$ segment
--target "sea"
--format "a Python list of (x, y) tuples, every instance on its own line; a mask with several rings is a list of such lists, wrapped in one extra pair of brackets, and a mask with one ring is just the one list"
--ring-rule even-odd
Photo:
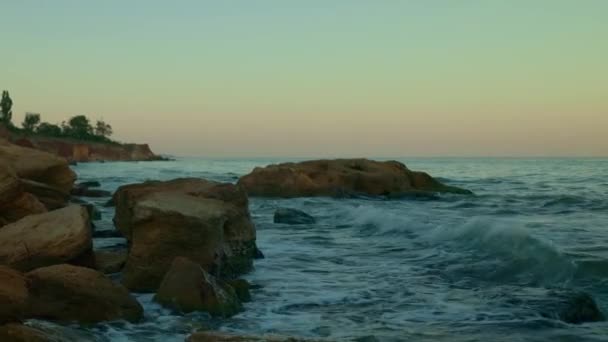
[[(66, 325), (58, 327), (48, 322), (32, 321), (28, 324), (65, 329), (65, 340), (86, 341), (182, 341), (193, 331), (210, 329), (243, 334), (274, 334), (342, 341), (374, 342), (383, 341), (608, 341), (608, 322), (568, 324), (551, 315), (557, 292), (580, 291), (590, 294), (604, 312), (608, 313), (608, 158), (399, 158), (409, 169), (425, 171), (448, 184), (470, 189), (475, 195), (441, 195), (436, 197), (395, 199), (367, 198), (313, 198), (279, 199), (250, 198), (250, 211), (257, 230), (257, 245), (266, 257), (255, 261), (255, 270), (242, 276), (254, 285), (252, 301), (244, 305), (244, 311), (229, 319), (213, 319), (203, 312), (181, 315), (161, 307), (152, 300), (152, 294), (134, 294), (145, 308), (145, 318), (141, 323), (113, 322), (88, 326)], [(150, 180), (166, 180), (183, 177), (196, 177), (223, 182), (234, 182), (257, 166), (298, 159), (214, 159), (178, 158), (174, 161), (82, 163), (74, 167), (80, 181), (99, 180), (102, 189), (113, 191), (122, 185)], [(315, 224), (291, 225), (273, 223), (273, 213), (280, 207), (299, 209), (315, 217)], [(102, 212), (102, 220), (95, 222), (97, 230), (112, 230), (113, 209), (102, 206), (108, 198), (90, 199)], [(95, 249), (110, 249), (126, 246), (123, 238), (95, 238)], [(119, 282), (120, 273), (113, 276)]]

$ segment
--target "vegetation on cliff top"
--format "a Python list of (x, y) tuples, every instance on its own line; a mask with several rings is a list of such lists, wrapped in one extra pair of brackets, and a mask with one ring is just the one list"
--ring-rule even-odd
[(39, 136), (61, 138), (66, 138), (84, 141), (118, 144), (119, 143), (109, 138), (113, 133), (112, 126), (101, 120), (96, 121), (95, 126), (92, 125), (90, 120), (84, 115), (77, 115), (70, 118), (67, 122), (63, 122), (59, 125), (45, 122), (41, 122), (41, 116), (37, 113), (26, 113), (25, 118), (20, 128), (15, 126), (12, 122), (12, 108), (13, 102), (10, 97), (9, 92), (5, 90), (2, 94), (2, 98), (0, 102), (0, 123), (5, 125), (11, 132), (25, 136)]

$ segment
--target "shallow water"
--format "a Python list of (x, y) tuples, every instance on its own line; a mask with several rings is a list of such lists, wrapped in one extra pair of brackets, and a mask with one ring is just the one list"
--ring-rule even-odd
[[(538, 305), (551, 300), (548, 289), (571, 288), (590, 292), (604, 310), (608, 309), (608, 159), (412, 159), (401, 160), (412, 169), (426, 171), (450, 184), (467, 188), (475, 192), (475, 196), (445, 195), (433, 200), (425, 199), (393, 200), (308, 198), (281, 200), (252, 198), (249, 206), (258, 231), (258, 245), (267, 258), (255, 261), (255, 270), (244, 277), (262, 288), (253, 291), (253, 301), (245, 305), (245, 311), (228, 320), (213, 320), (204, 314), (177, 316), (153, 303), (150, 295), (137, 295), (147, 311), (145, 322), (136, 325), (120, 322), (85, 328), (69, 327), (80, 340), (109, 341), (182, 341), (192, 330), (210, 328), (254, 334), (273, 333), (344, 340), (366, 337), (384, 341), (608, 341), (608, 323), (568, 324), (541, 317)], [(99, 180), (103, 189), (114, 191), (119, 185), (153, 179), (170, 179), (180, 177), (199, 177), (232, 183), (255, 166), (267, 164), (278, 160), (221, 160), (181, 159), (173, 162), (117, 163), (78, 164), (75, 168), (81, 180)], [(293, 226), (272, 223), (272, 215), (277, 207), (290, 207), (303, 210), (317, 218), (317, 224)], [(112, 208), (102, 208), (103, 220), (97, 223), (98, 229), (111, 229)], [(96, 239), (95, 248), (110, 248), (124, 243), (123, 239)], [(101, 205), (106, 199), (92, 200)]]

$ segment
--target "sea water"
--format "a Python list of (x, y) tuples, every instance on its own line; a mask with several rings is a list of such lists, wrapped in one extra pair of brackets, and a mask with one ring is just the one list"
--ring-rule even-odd
[[(326, 198), (270, 199), (250, 198), (250, 209), (257, 231), (257, 244), (267, 258), (255, 261), (255, 269), (243, 277), (258, 286), (243, 312), (229, 319), (213, 319), (203, 313), (178, 315), (154, 303), (151, 294), (135, 294), (146, 310), (142, 323), (111, 322), (87, 327), (68, 326), (65, 334), (79, 340), (104, 341), (183, 341), (193, 330), (212, 329), (248, 334), (268, 333), (337, 340), (385, 341), (608, 341), (608, 323), (567, 324), (541, 315), (542, 306), (551, 302), (551, 289), (574, 289), (590, 293), (601, 307), (608, 312), (608, 159), (400, 158), (412, 170), (423, 170), (449, 184), (473, 190), (474, 196), (444, 195), (434, 198), (387, 200), (368, 198), (336, 199)], [(113, 191), (121, 185), (149, 180), (165, 180), (182, 177), (197, 177), (224, 182), (235, 182), (254, 167), (287, 160), (254, 159), (222, 160), (180, 158), (170, 162), (126, 162), (78, 164), (75, 168), (80, 180), (98, 180), (104, 189)], [(315, 224), (289, 225), (273, 223), (273, 213), (279, 206), (303, 210), (318, 219)], [(112, 229), (113, 208), (103, 208), (104, 199), (92, 199), (102, 211), (103, 219), (95, 223), (98, 230)], [(113, 248), (126, 244), (120, 237), (94, 240), (95, 249)]]

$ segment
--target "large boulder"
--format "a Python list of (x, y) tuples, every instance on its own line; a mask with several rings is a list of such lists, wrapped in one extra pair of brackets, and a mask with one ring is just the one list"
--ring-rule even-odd
[(28, 271), (40, 267), (63, 263), (70, 263), (93, 266), (91, 230), (87, 210), (80, 206), (76, 205), (46, 213), (28, 216), (18, 221), (0, 228), (0, 265), (5, 265), (23, 271)]
[(29, 284), (28, 314), (32, 317), (68, 322), (75, 321), (82, 323), (91, 323), (114, 320), (124, 320), (135, 322), (141, 319), (143, 314), (143, 309), (136, 299), (131, 296), (126, 288), (119, 284), (114, 283), (100, 272), (87, 268), (63, 264), (40, 268), (26, 274)]
[(0, 139), (0, 165), (9, 165), (14, 169), (18, 177), (22, 179), (27, 179), (48, 185), (58, 189), (65, 193), (69, 193), (73, 186), (76, 176), (74, 172), (70, 169), (66, 160), (46, 152), (30, 148), (14, 145)]
[(205, 311), (214, 316), (228, 317), (238, 313), (241, 309), (241, 304), (236, 293), (231, 287), (227, 286), (223, 287), (218, 284), (213, 276), (209, 274), (197, 264), (183, 257), (176, 257), (173, 262), (170, 269), (163, 279), (155, 298), (156, 301), (167, 307), (186, 313), (194, 311)]
[(0, 164), (0, 227), (8, 223), (16, 221), (28, 215), (42, 213), (47, 211), (45, 206), (32, 194), (25, 192), (23, 185), (12, 168), (7, 165)]
[(27, 282), (23, 274), (5, 266), (0, 266), (0, 323), (18, 321), (24, 317), (28, 294)]
[(416, 194), (431, 193), (447, 193), (470, 194), (471, 192), (467, 190), (443, 184), (426, 173), (409, 170), (404, 164), (396, 161), (381, 162), (364, 159), (338, 159), (334, 160), (317, 160), (294, 163), (275, 164), (264, 167), (257, 167), (250, 173), (240, 178), (238, 184), (245, 188), (249, 196), (272, 197), (299, 197), (322, 196), (336, 197), (358, 195), (398, 197)]
[(197, 179), (178, 179), (164, 182), (156, 181), (124, 186), (118, 189), (113, 198), (116, 207), (115, 224), (127, 239), (130, 247), (128, 259), (123, 272), (125, 285), (132, 290), (145, 291), (155, 291), (176, 256), (185, 256), (201, 266), (208, 272), (225, 278), (250, 270), (257, 249), (255, 244), (256, 234), (248, 209), (248, 199), (246, 193), (238, 186)]

